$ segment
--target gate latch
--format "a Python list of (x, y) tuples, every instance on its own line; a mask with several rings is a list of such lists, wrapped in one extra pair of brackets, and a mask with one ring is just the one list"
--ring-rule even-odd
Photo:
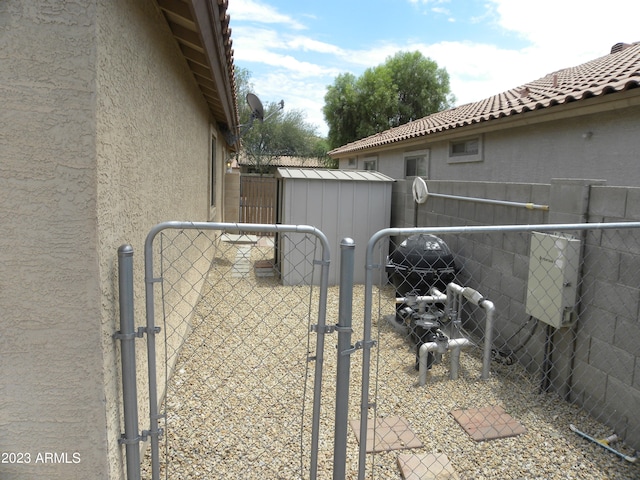
[(345, 350), (340, 353), (342, 355), (350, 355), (358, 350), (366, 348), (371, 348), (375, 346), (377, 342), (373, 340), (366, 342), (362, 340), (355, 343), (355, 344), (352, 348)]
[(326, 325), (321, 329), (320, 330), (319, 326), (314, 324), (315, 325), (311, 325), (310, 330), (311, 332), (315, 332), (317, 333), (321, 331), (322, 330), (321, 334), (322, 333), (327, 334), (332, 333), (336, 330), (336, 326), (334, 325)]

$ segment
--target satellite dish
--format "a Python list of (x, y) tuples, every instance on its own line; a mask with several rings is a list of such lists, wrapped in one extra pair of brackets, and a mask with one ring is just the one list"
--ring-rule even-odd
[(262, 121), (264, 120), (264, 109), (262, 103), (258, 97), (255, 94), (249, 93), (246, 96), (246, 100), (251, 109), (252, 118)]
[(413, 197), (416, 203), (421, 204), (426, 203), (428, 196), (428, 189), (425, 181), (420, 177), (416, 177), (413, 183), (412, 189)]

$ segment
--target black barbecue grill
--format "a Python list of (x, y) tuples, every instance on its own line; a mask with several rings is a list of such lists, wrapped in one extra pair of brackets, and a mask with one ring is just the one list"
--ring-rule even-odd
[(404, 297), (408, 294), (425, 295), (429, 294), (429, 290), (434, 287), (442, 291), (446, 290), (446, 285), (454, 279), (457, 271), (452, 253), (446, 243), (438, 237), (430, 234), (417, 234), (409, 237), (400, 244), (390, 255), (386, 266), (386, 271), (396, 290), (396, 297)]

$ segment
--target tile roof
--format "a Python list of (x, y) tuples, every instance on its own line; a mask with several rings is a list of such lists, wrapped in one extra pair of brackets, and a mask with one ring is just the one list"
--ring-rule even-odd
[(632, 44), (615, 44), (610, 54), (575, 67), (566, 68), (549, 74), (544, 77), (477, 102), (471, 103), (436, 113), (415, 121), (393, 128), (337, 148), (329, 152), (332, 157), (386, 145), (453, 129), (568, 103), (640, 87), (640, 41)]
[[(279, 167), (292, 167), (315, 168), (323, 168), (325, 167), (322, 161), (317, 158), (309, 158), (286, 156), (269, 159), (269, 165)], [(255, 164), (248, 156), (241, 154), (237, 162), (238, 166), (250, 166)]]

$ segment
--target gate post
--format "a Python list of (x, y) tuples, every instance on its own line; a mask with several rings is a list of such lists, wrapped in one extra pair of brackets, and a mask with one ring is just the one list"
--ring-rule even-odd
[(337, 356), (336, 405), (334, 439), (334, 459), (333, 480), (341, 480), (345, 478), (348, 416), (348, 404), (350, 373), (350, 365), (352, 322), (352, 309), (354, 274), (354, 258), (355, 242), (350, 238), (345, 238), (340, 242), (341, 253), (339, 303), (339, 314), (336, 329), (338, 335)]
[(114, 334), (114, 338), (121, 340), (121, 358), (124, 420), (125, 431), (118, 443), (125, 444), (127, 476), (127, 480), (140, 480), (140, 454), (138, 426), (135, 345), (136, 334), (134, 329), (133, 254), (133, 248), (129, 245), (122, 245), (118, 250), (119, 287), (120, 331)]

